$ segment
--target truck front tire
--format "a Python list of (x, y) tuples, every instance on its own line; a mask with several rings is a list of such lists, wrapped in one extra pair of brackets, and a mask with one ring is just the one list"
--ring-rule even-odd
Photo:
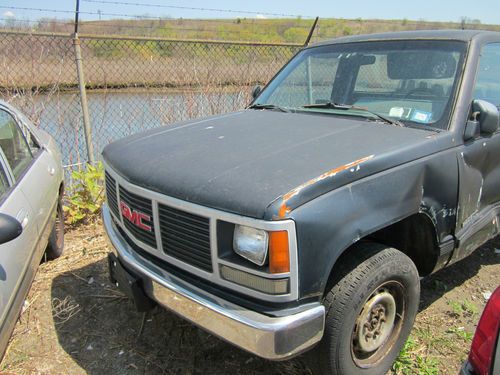
[(311, 366), (316, 374), (386, 374), (409, 336), (419, 306), (420, 286), (418, 271), (410, 258), (396, 249), (373, 243), (361, 243), (354, 248), (342, 259), (340, 265), (334, 271), (333, 279), (323, 301), (327, 312), (323, 339), (311, 353), (312, 359)]

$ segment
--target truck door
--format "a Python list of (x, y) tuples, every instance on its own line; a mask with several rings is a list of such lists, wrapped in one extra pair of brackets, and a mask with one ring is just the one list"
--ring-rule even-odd
[[(465, 144), (458, 158), (459, 162), (460, 183), (457, 222), (457, 236), (460, 241), (459, 250), (453, 255), (453, 260), (457, 260), (466, 256), (478, 246), (498, 233), (500, 210), (500, 129), (495, 134), (486, 136), (481, 135), (472, 141)], [(484, 46), (481, 55), (472, 99), (480, 99), (490, 102), (500, 109), (500, 43), (492, 43)]]

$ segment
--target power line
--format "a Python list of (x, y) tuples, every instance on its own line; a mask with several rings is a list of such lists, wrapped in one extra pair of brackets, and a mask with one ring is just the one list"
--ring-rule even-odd
[[(135, 15), (120, 13), (93, 12), (85, 11), (80, 11), (77, 13), (86, 15), (103, 16), (119, 17), (139, 19), (150, 20), (168, 20), (172, 18), (150, 16), (146, 15)], [(21, 7), (13, 6), (4, 6), (0, 5), (0, 9), (19, 10), (33, 11), (44, 12), (61, 13), (66, 14), (74, 14), (76, 11), (44, 8)]]
[[(21, 7), (13, 6), (6, 6), (0, 5), (0, 9), (20, 10), (35, 11), (45, 12), (60, 13), (64, 13), (69, 14), (67, 13), (74, 14), (75, 12), (76, 11), (64, 10), (51, 9), (41, 8)], [(86, 12), (79, 12), (82, 13), (88, 13)]]
[[(63, 10), (44, 8), (19, 7), (15, 6), (1, 6), (0, 4), (0, 9), (21, 10), (33, 11), (46, 12), (59, 13), (70, 14), (74, 14), (76, 11), (67, 10)], [(82, 11), (77, 12), (81, 14), (102, 16), (103, 15), (119, 17), (135, 18), (140, 19), (151, 19), (156, 20), (163, 19), (162, 17), (158, 17), (144, 16), (124, 14), (114, 13), (94, 12)]]
[(263, 12), (242, 10), (211, 8), (190, 7), (186, 6), (179, 6), (159, 4), (147, 4), (121, 1), (103, 0), (82, 0), (90, 3), (121, 5), (134, 6), (161, 8), (175, 9), (192, 10), (206, 11), (224, 13), (249, 14), (271, 16), (285, 17), (289, 17), (314, 18), (310, 16), (306, 16), (291, 14), (277, 13)]

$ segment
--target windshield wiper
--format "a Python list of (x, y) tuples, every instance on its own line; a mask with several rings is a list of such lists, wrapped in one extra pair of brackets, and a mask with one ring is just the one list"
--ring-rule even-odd
[(290, 110), (284, 107), (272, 104), (254, 104), (247, 107), (250, 109), (262, 109), (277, 110), (283, 112), (290, 112)]
[(326, 108), (344, 110), (355, 110), (365, 112), (389, 124), (402, 127), (406, 125), (396, 120), (393, 120), (389, 118), (379, 114), (371, 111), (365, 108), (355, 106), (346, 104), (339, 104), (332, 102), (324, 102), (326, 103), (321, 103), (305, 105), (300, 108)]

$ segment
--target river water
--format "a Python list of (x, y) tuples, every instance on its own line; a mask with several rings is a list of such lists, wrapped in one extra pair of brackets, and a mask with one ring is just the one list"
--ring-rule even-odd
[[(172, 91), (168, 92), (91, 92), (87, 93), (94, 150), (94, 155), (98, 158), (104, 146), (113, 141), (148, 129), (164, 126), (180, 121), (239, 110), (245, 107), (249, 100), (249, 89), (233, 90), (202, 92), (187, 91), (181, 92)], [(39, 126), (53, 136), (59, 145), (63, 156), (63, 164), (67, 166), (82, 163), (87, 160), (80, 101), (77, 93), (65, 93), (56, 95), (41, 97), (37, 99), (36, 107), (39, 114)]]

